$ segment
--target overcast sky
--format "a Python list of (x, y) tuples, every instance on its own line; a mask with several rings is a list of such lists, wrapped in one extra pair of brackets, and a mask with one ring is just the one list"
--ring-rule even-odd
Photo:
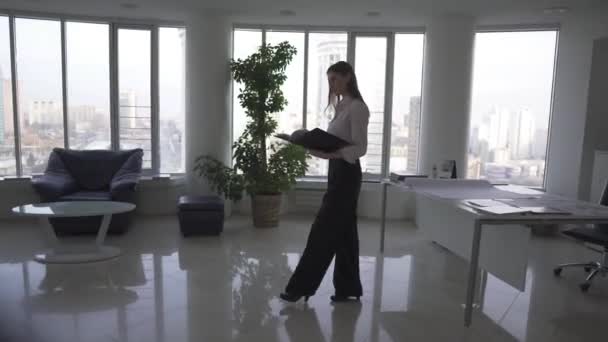
[[(548, 122), (555, 52), (556, 31), (534, 32), (480, 33), (476, 34), (473, 83), (472, 118), (474, 124), (495, 105), (515, 111), (526, 107), (531, 109), (540, 122)], [(93, 105), (102, 109), (109, 108), (108, 26), (103, 24), (68, 23), (66, 30), (67, 46), (68, 96), (70, 105)], [(41, 99), (61, 101), (61, 82), (60, 23), (56, 21), (17, 19), (16, 24), (18, 71), (22, 95), (26, 101)], [(134, 90), (138, 95), (139, 105), (149, 105), (149, 32), (126, 30), (119, 34), (119, 66), (121, 91)], [(183, 49), (178, 29), (163, 29), (160, 33), (160, 60), (161, 114), (174, 115), (183, 110)], [(423, 45), (423, 35), (404, 35), (397, 39), (394, 94), (394, 107), (396, 111), (409, 111), (409, 97), (420, 95)], [(358, 38), (357, 59), (356, 67), (363, 95), (369, 104), (380, 109), (384, 91), (383, 76), (386, 40), (381, 39)], [(284, 87), (289, 101), (288, 111), (302, 110), (302, 101), (304, 33), (269, 32), (266, 39), (274, 44), (287, 39), (298, 48), (298, 53), (288, 70), (289, 79)], [(0, 17), (0, 65), (5, 78), (10, 78), (10, 65), (7, 17)], [(261, 33), (248, 31), (241, 39), (235, 38), (235, 57), (245, 57), (261, 43)], [(309, 92), (309, 97), (317, 95)]]
[[(68, 22), (66, 26), (68, 97), (69, 106), (92, 105), (104, 110), (109, 109), (109, 26), (105, 24), (75, 23)], [(50, 100), (61, 101), (61, 48), (60, 23), (56, 21), (25, 19), (18, 19), (16, 21), (16, 38), (18, 76), (21, 81), (21, 94), (26, 102), (36, 100)], [(121, 30), (119, 34), (119, 78), (121, 91), (134, 90), (138, 95), (139, 105), (149, 105), (150, 53), (150, 35), (149, 31)], [(183, 109), (183, 78), (183, 65), (184, 57), (182, 44), (178, 29), (162, 28), (160, 32), (159, 78), (161, 95), (160, 106), (162, 116), (175, 116)], [(10, 65), (8, 23), (7, 17), (0, 17), (0, 65), (4, 78), (10, 78)]]
[[(537, 119), (537, 128), (547, 128), (549, 114), (554, 68), (555, 51), (557, 35), (555, 31), (528, 32), (476, 33), (474, 60), (472, 107), (472, 124), (477, 124), (483, 116), (495, 106), (515, 112), (528, 107)], [(409, 112), (409, 101), (412, 96), (420, 96), (421, 92), (424, 40), (422, 34), (403, 34), (396, 37), (393, 109), (393, 123), (400, 119), (401, 115)], [(357, 39), (355, 66), (362, 94), (371, 109), (381, 111), (383, 105), (386, 40), (382, 38), (372, 38), (362, 37)], [(298, 54), (288, 69), (289, 78), (285, 85), (286, 96), (290, 103), (285, 111), (302, 111), (303, 57), (304, 33), (267, 32), (267, 41), (273, 43), (288, 39), (298, 50)], [(238, 31), (235, 37), (235, 58), (243, 58), (254, 51), (261, 42), (262, 36), (259, 31)], [(309, 86), (326, 82), (323, 70), (318, 76), (315, 72), (314, 44), (308, 47), (313, 54), (309, 60)], [(239, 117), (237, 109), (235, 117), (235, 127), (244, 126), (243, 117)], [(309, 91), (308, 96), (310, 103), (314, 103), (318, 93)]]

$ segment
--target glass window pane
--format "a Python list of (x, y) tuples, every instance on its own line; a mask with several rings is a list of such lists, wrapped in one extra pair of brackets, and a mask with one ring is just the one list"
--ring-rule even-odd
[[(326, 73), (327, 69), (334, 63), (347, 60), (347, 48), (348, 42), (346, 33), (309, 33), (308, 70), (307, 109), (307, 121), (306, 125), (308, 129), (320, 128), (326, 130), (333, 114), (326, 110), (328, 103), (328, 85)], [(307, 176), (327, 176), (328, 166), (328, 161), (320, 158), (312, 158), (308, 160)]]
[(474, 74), (467, 174), (469, 178), (487, 179), (493, 182), (508, 183), (530, 186), (542, 186), (544, 182), (546, 155), (556, 48), (557, 31), (536, 31), (532, 32), (496, 32), (476, 34), (474, 65)]
[(290, 134), (297, 129), (302, 128), (303, 124), (303, 99), (304, 65), (304, 42), (305, 36), (303, 32), (267, 32), (267, 44), (277, 45), (282, 42), (286, 41), (296, 48), (297, 52), (293, 59), (286, 69), (287, 79), (283, 85), (282, 89), (284, 97), (287, 99), (288, 103), (282, 112), (273, 115), (277, 123), (277, 132)]
[(355, 66), (359, 87), (364, 100), (369, 108), (370, 112), (370, 116), (368, 128), (368, 143), (367, 154), (361, 158), (361, 165), (363, 172), (368, 174), (379, 175), (382, 169), (382, 147), (384, 115), (386, 64), (387, 39), (384, 37), (356, 37)]
[(119, 136), (121, 149), (143, 148), (144, 152), (143, 163), (143, 168), (151, 168), (151, 100), (151, 34), (150, 30), (126, 29), (119, 29), (118, 34), (119, 101), (120, 131)]
[(42, 173), (45, 169), (49, 154), (54, 147), (64, 147), (62, 96), (61, 30), (59, 21), (17, 18), (15, 22), (16, 28), (16, 46), (19, 93), (19, 108), (21, 131), (21, 142), (23, 170), (23, 174)]
[(424, 34), (395, 34), (395, 52), (393, 86), (393, 93), (390, 162), (390, 171), (401, 173), (417, 173), (417, 167), (421, 105), (422, 68), (423, 64)]
[(0, 176), (16, 175), (16, 164), (14, 138), (14, 120), (12, 90), (11, 67), (10, 45), (8, 17), (0, 17)]
[(66, 22), (66, 67), (68, 102), (68, 136), (71, 149), (111, 149), (110, 130), (110, 100), (109, 69), (109, 25), (103, 24), (72, 22)]
[(182, 28), (159, 28), (159, 98), (160, 140), (160, 173), (183, 173), (185, 169), (185, 42), (186, 29)]
[[(233, 51), (233, 59), (243, 59), (256, 52), (262, 43), (262, 30), (244, 30), (239, 29), (234, 30)], [(241, 106), (239, 102), (238, 96), (240, 93), (240, 86), (237, 82), (233, 82), (233, 131), (232, 135), (234, 142), (241, 136), (245, 129), (247, 121), (245, 111)]]

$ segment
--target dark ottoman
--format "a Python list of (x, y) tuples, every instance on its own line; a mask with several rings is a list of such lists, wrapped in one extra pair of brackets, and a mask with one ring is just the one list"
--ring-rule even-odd
[(181, 231), (184, 236), (197, 235), (219, 235), (223, 229), (224, 213), (224, 204), (223, 200), (216, 196), (191, 196), (187, 195), (179, 197), (178, 208), (178, 217)]

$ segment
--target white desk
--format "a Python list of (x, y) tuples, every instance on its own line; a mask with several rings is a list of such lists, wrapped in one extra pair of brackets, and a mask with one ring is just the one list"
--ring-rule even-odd
[[(608, 223), (608, 208), (593, 204), (549, 195), (522, 187), (506, 186), (494, 186), (482, 181), (456, 180), (411, 180), (407, 185), (383, 181), (382, 219), (380, 249), (384, 252), (386, 196), (388, 186), (416, 193), (416, 221), (424, 236), (469, 261), (469, 269), (466, 295), (464, 320), (465, 326), (470, 326), (477, 278), (479, 267), (523, 292), (525, 287), (530, 231), (529, 225), (562, 224), (581, 224)], [(535, 206), (547, 206), (567, 211), (570, 215), (523, 214), (495, 215), (482, 212), (465, 201), (468, 199), (512, 199), (514, 205), (530, 207)]]

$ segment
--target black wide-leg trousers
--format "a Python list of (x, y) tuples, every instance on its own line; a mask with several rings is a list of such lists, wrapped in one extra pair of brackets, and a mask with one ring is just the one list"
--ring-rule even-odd
[(359, 242), (357, 228), (357, 206), (361, 185), (361, 168), (358, 160), (355, 165), (340, 159), (331, 159), (329, 163), (328, 187), (320, 209), (310, 231), (305, 249), (293, 274), (286, 288), (287, 293), (299, 295), (314, 295), (335, 255), (335, 261), (333, 279), (335, 294), (346, 296), (362, 296), (362, 290), (359, 271)]

